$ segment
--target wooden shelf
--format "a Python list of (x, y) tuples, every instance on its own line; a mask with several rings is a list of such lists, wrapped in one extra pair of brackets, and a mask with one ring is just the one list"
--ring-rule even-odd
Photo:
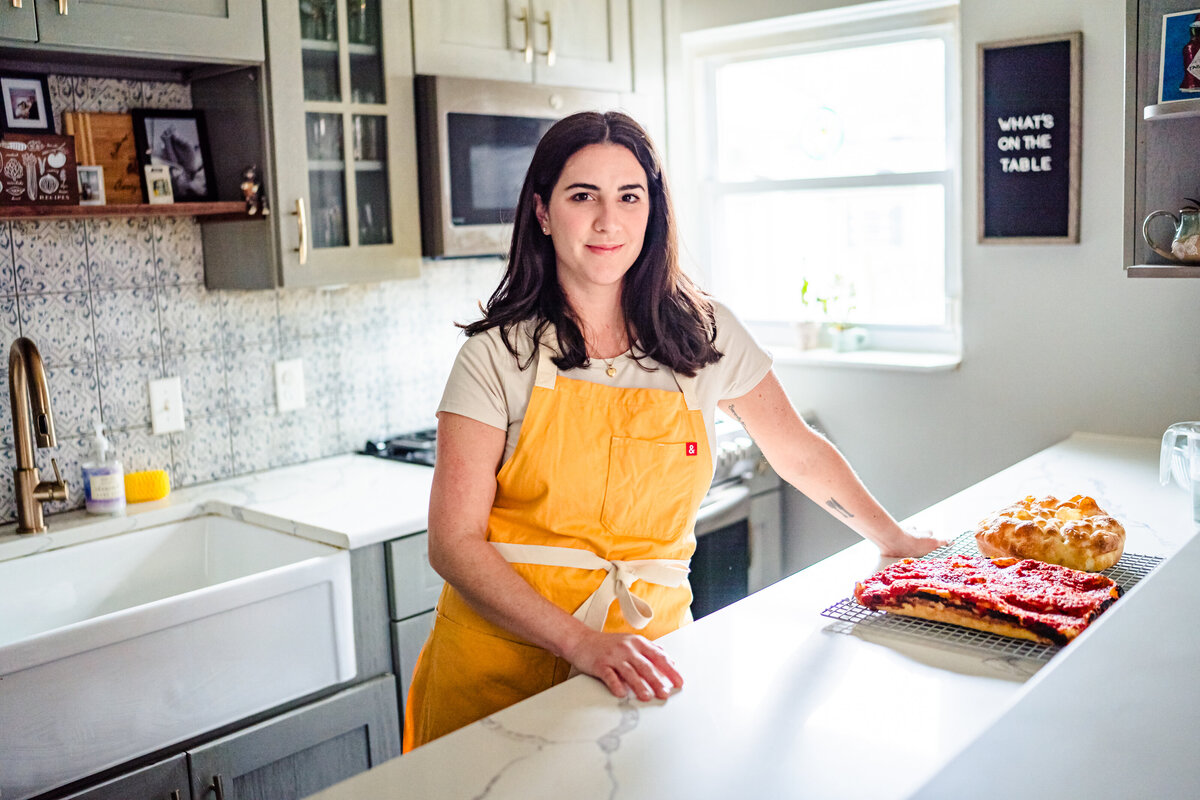
[(1129, 266), (1126, 270), (1126, 276), (1132, 278), (1200, 278), (1200, 266), (1176, 265), (1155, 265), (1140, 264)]
[(1200, 98), (1182, 100), (1145, 106), (1143, 113), (1144, 119), (1148, 121), (1155, 121), (1165, 119), (1177, 119), (1187, 117), (1200, 116)]
[(78, 218), (148, 216), (190, 216), (225, 219), (258, 219), (245, 214), (246, 205), (244, 201), (220, 201), (165, 204), (92, 205), (84, 206), (52, 205), (38, 206), (13, 206), (0, 208), (0, 220), (27, 219), (63, 219)]

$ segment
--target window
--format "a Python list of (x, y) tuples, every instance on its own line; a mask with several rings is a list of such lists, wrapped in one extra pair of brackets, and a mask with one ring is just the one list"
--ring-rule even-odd
[(959, 290), (958, 233), (960, 229), (957, 61), (953, 6), (899, 0), (800, 16), (753, 26), (685, 35), (685, 54), (696, 84), (693, 113), (698, 133), (695, 153), (700, 183), (695, 213), (700, 234), (687, 236), (709, 266), (709, 285), (768, 345), (793, 344), (797, 321), (850, 322), (867, 328), (874, 347), (939, 352), (959, 351), (955, 310)]

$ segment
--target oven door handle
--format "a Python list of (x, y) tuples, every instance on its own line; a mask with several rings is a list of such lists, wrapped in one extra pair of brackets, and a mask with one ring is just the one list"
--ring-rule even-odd
[(739, 484), (717, 491), (707, 504), (702, 506), (697, 512), (695, 530), (696, 536), (702, 536), (749, 517), (751, 493), (747, 486)]

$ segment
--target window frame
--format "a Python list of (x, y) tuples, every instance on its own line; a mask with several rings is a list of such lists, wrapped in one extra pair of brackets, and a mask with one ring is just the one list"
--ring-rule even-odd
[[(889, 0), (682, 34), (682, 64), (687, 108), (676, 107), (693, 131), (689, 142), (679, 135), (672, 139), (672, 150), (692, 168), (688, 172), (695, 185), (683, 184), (681, 227), (699, 262), (700, 282), (713, 288), (719, 299), (721, 283), (727, 278), (715, 263), (721, 229), (717, 223), (715, 211), (725, 196), (797, 189), (942, 184), (945, 199), (944, 275), (946, 310), (942, 324), (923, 326), (867, 324), (872, 349), (918, 353), (961, 354), (962, 129), (961, 59), (957, 0)], [(717, 177), (716, 70), (734, 62), (933, 37), (943, 39), (945, 51), (946, 170), (830, 178), (721, 182)], [(765, 346), (788, 346), (796, 342), (796, 322), (742, 320)], [(686, 236), (689, 219), (700, 236)]]

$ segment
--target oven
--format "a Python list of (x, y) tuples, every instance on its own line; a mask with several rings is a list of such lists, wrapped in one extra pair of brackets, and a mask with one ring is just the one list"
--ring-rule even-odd
[(713, 483), (698, 509), (695, 528), (698, 546), (692, 559), (689, 579), (693, 592), (692, 613), (695, 620), (720, 609), (782, 578), (782, 482), (741, 426), (724, 416), (718, 416), (716, 423), (716, 454)]
[[(697, 620), (782, 578), (782, 483), (743, 428), (731, 419), (719, 414), (716, 424), (714, 479), (697, 512), (696, 525), (697, 549), (692, 559), (689, 580), (693, 593), (692, 614)], [(427, 429), (384, 439), (368, 441), (363, 452), (369, 455), (432, 466), (436, 458), (436, 429)]]

